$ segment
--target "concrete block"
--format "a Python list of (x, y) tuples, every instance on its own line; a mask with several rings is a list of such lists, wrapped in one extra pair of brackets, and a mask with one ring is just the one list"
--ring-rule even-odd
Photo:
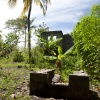
[(34, 72), (32, 73), (31, 71), (30, 76), (30, 82), (42, 82), (43, 83), (48, 81), (48, 74), (46, 73), (38, 73)]
[(89, 77), (87, 76), (82, 75), (78, 75), (74, 74), (76, 75), (73, 74), (71, 75), (69, 75), (69, 86), (74, 86), (85, 87), (89, 89)]

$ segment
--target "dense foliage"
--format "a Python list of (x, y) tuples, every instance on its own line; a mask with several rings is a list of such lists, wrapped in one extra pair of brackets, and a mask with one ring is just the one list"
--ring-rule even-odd
[[(76, 25), (72, 33), (73, 39), (74, 37), (74, 42), (75, 48), (77, 52), (77, 53), (82, 59), (84, 65), (83, 66), (88, 73), (96, 77), (99, 77), (100, 75), (100, 67), (99, 69), (100, 65), (100, 17), (97, 17), (98, 13), (96, 12), (100, 11), (100, 5), (96, 5), (99, 6), (99, 9), (92, 10), (93, 11), (92, 14), (91, 14), (88, 16), (83, 17)], [(94, 5), (93, 8), (94, 9)], [(99, 14), (100, 16), (100, 13)]]

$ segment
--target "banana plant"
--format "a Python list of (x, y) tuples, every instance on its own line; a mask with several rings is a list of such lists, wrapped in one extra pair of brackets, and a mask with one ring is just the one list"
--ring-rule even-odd
[(42, 44), (43, 49), (44, 47), (44, 52), (46, 56), (57, 56), (58, 51), (57, 48), (57, 43), (63, 39), (61, 38), (59, 38), (54, 40), (52, 34), (50, 37), (48, 40), (49, 41), (47, 41), (41, 37), (37, 35), (40, 40), (40, 44)]
[(62, 50), (61, 46), (58, 46), (58, 54), (55, 58), (55, 56), (44, 56), (44, 59), (53, 60), (62, 60), (62, 58), (64, 58), (70, 53), (71, 53), (74, 47), (75, 46), (73, 46), (63, 54), (62, 51)]
[(59, 45), (58, 48), (58, 54), (55, 58), (55, 56), (44, 56), (44, 59), (49, 60), (54, 60), (52, 61), (56, 60), (55, 64), (53, 65), (56, 67), (60, 69), (61, 72), (61, 62), (63, 58), (64, 58), (69, 54), (71, 53), (69, 52), (72, 52), (74, 46), (73, 46), (63, 54), (62, 51), (62, 49)]

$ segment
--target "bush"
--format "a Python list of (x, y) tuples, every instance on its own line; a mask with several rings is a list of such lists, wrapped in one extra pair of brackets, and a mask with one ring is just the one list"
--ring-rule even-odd
[(77, 53), (82, 59), (84, 67), (84, 68), (90, 76), (91, 74), (93, 78), (94, 77), (99, 77), (100, 75), (100, 38), (99, 40), (100, 36), (100, 18), (98, 18), (94, 16), (86, 16), (84, 17), (80, 20), (81, 21), (77, 23), (72, 33), (72, 36), (74, 40), (75, 50), (76, 48)]
[(42, 48), (38, 47), (34, 47), (36, 48), (33, 48), (31, 52), (32, 54), (31, 59), (31, 63), (34, 64), (38, 64), (43, 63), (43, 53)]
[(22, 53), (17, 50), (14, 55), (13, 60), (15, 62), (20, 62), (24, 61), (24, 58), (22, 54), (20, 54)]

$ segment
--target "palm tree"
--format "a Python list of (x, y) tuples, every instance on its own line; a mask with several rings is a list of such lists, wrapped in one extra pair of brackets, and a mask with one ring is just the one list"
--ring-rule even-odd
[[(24, 16), (26, 11), (28, 11), (28, 45), (29, 59), (29, 63), (32, 63), (30, 62), (31, 60), (31, 38), (30, 25), (30, 18), (32, 6), (32, 2), (34, 1), (36, 4), (37, 5), (41, 7), (43, 11), (44, 16), (46, 13), (47, 8), (47, 4), (50, 3), (50, 0), (27, 0), (23, 0), (24, 6), (24, 7), (22, 11), (21, 18)], [(14, 6), (14, 2), (15, 4), (17, 0), (8, 0), (8, 4), (11, 5), (13, 4)]]

